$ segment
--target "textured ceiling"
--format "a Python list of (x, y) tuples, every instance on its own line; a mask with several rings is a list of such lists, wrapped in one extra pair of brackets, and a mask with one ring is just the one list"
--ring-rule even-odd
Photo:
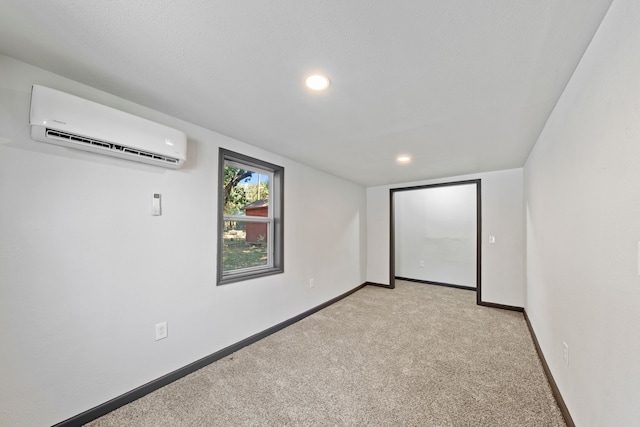
[[(3, 0), (0, 4), (0, 52), (75, 80), (368, 186), (486, 171), (521, 167), (612, 0), (399, 0), (394, 2), (365, 0), (267, 1), (194, 0), (155, 1)], [(325, 93), (312, 93), (303, 87), (304, 77), (315, 70), (329, 74), (333, 84)], [(410, 165), (397, 165), (394, 158), (400, 153), (414, 156)]]

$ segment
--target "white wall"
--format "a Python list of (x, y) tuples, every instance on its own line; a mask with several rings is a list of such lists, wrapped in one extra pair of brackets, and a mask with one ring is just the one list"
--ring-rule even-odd
[(426, 281), (476, 287), (477, 277), (476, 247), (477, 239), (477, 206), (476, 202), (477, 186), (473, 184), (431, 187), (407, 191), (398, 191), (394, 193), (395, 276)]
[[(482, 300), (487, 302), (524, 307), (524, 221), (522, 191), (522, 169), (509, 170), (423, 181), (397, 184), (390, 186), (371, 187), (367, 189), (367, 281), (389, 285), (389, 189), (473, 179), (481, 179), (482, 199)], [(488, 244), (488, 235), (496, 236), (496, 244)]]
[[(615, 0), (551, 116), (525, 166), (525, 183), (527, 222), (527, 294), (526, 309), (551, 370), (576, 425), (581, 426), (637, 426), (640, 419), (640, 280), (639, 272), (640, 204), (640, 4), (637, 0)], [(563, 341), (569, 345), (569, 364), (563, 363)]]
[[(365, 188), (188, 123), (151, 110), (9, 58), (0, 55), (0, 400), (0, 426), (39, 426), (57, 423), (307, 310), (365, 282)], [(215, 283), (216, 238), (217, 156), (219, 146), (285, 166), (285, 274), (218, 287)], [(183, 169), (175, 171), (36, 142), (29, 138), (28, 115), (32, 83), (53, 87), (186, 131), (189, 139), (189, 161)], [(157, 218), (149, 215), (152, 193), (162, 193), (163, 215)], [(168, 321), (169, 339), (154, 341), (154, 323)], [(315, 278), (315, 288), (309, 289), (309, 278)]]

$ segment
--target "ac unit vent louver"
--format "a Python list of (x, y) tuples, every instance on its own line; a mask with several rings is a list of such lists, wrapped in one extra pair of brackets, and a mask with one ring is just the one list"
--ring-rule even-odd
[(66, 141), (78, 144), (82, 144), (122, 153), (126, 153), (171, 164), (179, 164), (179, 159), (174, 158), (134, 149), (115, 144), (84, 137), (47, 128), (45, 133), (48, 138)]
[(187, 138), (183, 132), (155, 122), (100, 104), (43, 86), (33, 85), (32, 92), (30, 114), (31, 136), (34, 140), (57, 145), (101, 154), (172, 169), (177, 169), (185, 165), (187, 152)]

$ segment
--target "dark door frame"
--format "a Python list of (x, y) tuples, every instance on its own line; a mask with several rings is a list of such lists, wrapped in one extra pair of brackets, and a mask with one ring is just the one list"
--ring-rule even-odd
[[(395, 220), (394, 195), (396, 192), (417, 190), (430, 188), (474, 184), (476, 185), (476, 219), (477, 223), (476, 244), (476, 301), (478, 305), (482, 305), (481, 267), (482, 253), (481, 255), (482, 237), (482, 218), (481, 183), (481, 179), (468, 180), (441, 183), (390, 189), (390, 248), (389, 288), (395, 288)], [(446, 284), (436, 283), (440, 285), (451, 286)], [(473, 288), (464, 287), (468, 289)]]

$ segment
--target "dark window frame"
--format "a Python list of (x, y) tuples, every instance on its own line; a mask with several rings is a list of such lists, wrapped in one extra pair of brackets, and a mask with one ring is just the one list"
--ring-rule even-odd
[[(217, 285), (223, 285), (281, 273), (284, 273), (284, 168), (280, 166), (220, 147), (219, 151), (218, 184), (218, 205), (217, 209), (218, 217), (217, 252)], [(224, 181), (224, 172), (226, 160), (244, 165), (249, 169), (254, 168), (266, 170), (273, 174), (273, 181), (270, 185), (271, 204), (269, 208), (273, 216), (273, 238), (269, 243), (272, 248), (272, 266), (267, 266), (263, 268), (255, 268), (245, 271), (239, 271), (225, 274), (223, 270), (223, 256), (224, 212), (224, 193), (222, 189)]]

